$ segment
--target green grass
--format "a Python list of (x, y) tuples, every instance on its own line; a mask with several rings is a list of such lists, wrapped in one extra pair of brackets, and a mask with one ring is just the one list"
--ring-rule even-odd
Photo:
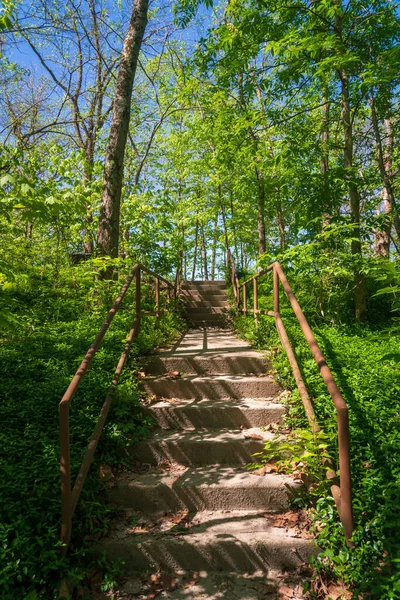
[[(355, 521), (354, 548), (347, 549), (335, 506), (329, 492), (317, 502), (315, 517), (323, 526), (318, 535), (318, 542), (322, 550), (315, 567), (333, 573), (353, 588), (355, 599), (360, 595), (381, 600), (400, 598), (400, 546), (399, 542), (400, 520), (400, 321), (394, 320), (389, 323), (374, 326), (360, 325), (334, 327), (327, 325), (313, 326), (313, 331), (349, 407), (351, 442), (351, 459)], [(314, 400), (318, 421), (328, 434), (336, 431), (336, 420), (334, 407), (299, 327), (289, 312), (283, 309), (283, 318), (293, 345), (309, 391)], [(238, 332), (261, 348), (272, 349), (271, 359), (278, 378), (286, 388), (294, 390), (295, 384), (287, 358), (280, 345), (273, 320), (263, 316), (257, 329), (251, 317), (239, 317), (236, 322)], [(308, 427), (298, 392), (293, 391), (289, 422), (293, 428)], [(337, 458), (337, 449), (334, 445), (329, 451)]]
[[(153, 317), (143, 318), (141, 334), (134, 344), (93, 464), (81, 496), (74, 519), (74, 532), (70, 551), (67, 559), (61, 559), (59, 553), (60, 510), (59, 439), (58, 403), (104, 318), (109, 304), (103, 305), (97, 296), (89, 301), (90, 295), (66, 286), (55, 291), (50, 283), (41, 281), (39, 285), (30, 285), (24, 291), (13, 294), (11, 305), (19, 326), (0, 337), (0, 424), (0, 467), (1, 472), (0, 511), (0, 597), (5, 600), (25, 597), (34, 591), (38, 598), (51, 598), (62, 575), (73, 574), (78, 579), (85, 576), (86, 548), (98, 531), (106, 527), (110, 511), (99, 499), (100, 483), (98, 475), (100, 463), (115, 464), (118, 460), (118, 448), (146, 434), (150, 424), (139, 416), (134, 417), (132, 407), (138, 404), (139, 395), (136, 380), (132, 375), (139, 354), (146, 353), (176, 336), (181, 327), (180, 319), (172, 315), (163, 316), (158, 324)], [(118, 313), (71, 405), (71, 451), (73, 479), (77, 473), (89, 438), (97, 418), (132, 321), (132, 297), (127, 297), (124, 310)], [(111, 299), (114, 289), (109, 294)]]

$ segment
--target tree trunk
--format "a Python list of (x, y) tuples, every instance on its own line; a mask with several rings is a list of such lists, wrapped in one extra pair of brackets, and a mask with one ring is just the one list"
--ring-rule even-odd
[(328, 87), (324, 81), (322, 91), (322, 100), (323, 104), (322, 111), (321, 136), (321, 163), (322, 185), (322, 192), (323, 196), (322, 203), (322, 225), (323, 229), (328, 225), (331, 217), (330, 194), (328, 174), (329, 172), (329, 108), (330, 110)]
[(226, 264), (226, 268), (229, 269), (229, 262), (227, 254), (227, 252), (229, 249), (229, 241), (227, 228), (226, 223), (226, 219), (224, 206), (222, 200), (222, 194), (221, 185), (219, 185), (218, 188), (218, 195), (219, 199), (220, 209), (223, 225), (224, 234), (225, 242), (225, 250)]
[[(355, 316), (357, 321), (366, 321), (368, 316), (367, 311), (365, 285), (364, 276), (361, 271), (362, 253), (360, 226), (360, 198), (357, 186), (354, 180), (353, 165), (353, 142), (352, 119), (350, 103), (349, 80), (347, 72), (341, 67), (339, 71), (341, 83), (342, 109), (342, 120), (344, 136), (344, 162), (345, 176), (349, 190), (352, 227), (352, 232), (351, 251), (354, 261), (354, 265), (353, 269), (354, 275), (355, 305)], [(342, 18), (339, 10), (335, 17), (335, 31), (340, 43), (339, 53), (344, 55), (345, 51), (342, 36)], [(341, 0), (334, 0), (334, 4), (341, 8)]]
[[(93, 215), (91, 203), (89, 202), (86, 206), (86, 215), (85, 219), (86, 223), (86, 227), (84, 231), (84, 240), (83, 244), (85, 254), (94, 254), (94, 242), (91, 230), (93, 222)], [(93, 178), (94, 158), (94, 141), (92, 137), (88, 137), (86, 142), (85, 153), (86, 162), (84, 170), (84, 176), (85, 182), (89, 188)]]
[[(259, 166), (258, 153), (258, 147), (259, 141), (256, 133), (250, 125), (248, 129), (249, 136), (252, 141), (253, 153), (253, 160), (258, 192), (257, 211), (258, 236), (259, 242), (259, 255), (266, 253), (265, 215), (265, 189), (263, 173)], [(247, 112), (247, 106), (244, 93), (243, 84), (243, 73), (240, 73), (238, 82), (239, 96), (241, 106), (244, 114)]]
[[(383, 185), (382, 196), (384, 213), (388, 216), (381, 230), (374, 232), (375, 238), (375, 253), (380, 256), (388, 257), (390, 249), (390, 236), (392, 217), (394, 226), (397, 234), (400, 240), (400, 221), (397, 213), (393, 187), (390, 177), (392, 166), (393, 136), (392, 125), (389, 119), (384, 120), (386, 134), (385, 151), (383, 147), (373, 95), (370, 99), (371, 114), (377, 149), (378, 165)], [(378, 213), (381, 211), (378, 206)]]
[(124, 157), (130, 118), (131, 100), (134, 79), (141, 45), (147, 22), (148, 0), (134, 0), (128, 31), (125, 38), (116, 84), (113, 106), (113, 112), (105, 158), (103, 188), (101, 201), (97, 243), (99, 254), (114, 258), (118, 256), (119, 243), (120, 207), (124, 168)]
[(204, 272), (204, 276), (205, 280), (208, 280), (208, 272), (207, 255), (206, 238), (205, 236), (204, 225), (202, 225), (202, 250), (203, 256)]
[(215, 279), (216, 254), (217, 250), (217, 246), (218, 226), (218, 214), (217, 214), (214, 221), (213, 232), (213, 243), (212, 250), (211, 271), (211, 280)]
[(277, 206), (277, 218), (279, 234), (280, 242), (280, 250), (284, 250), (285, 246), (285, 225), (281, 202), (279, 198), (279, 190), (277, 190), (278, 201)]
[(233, 202), (233, 195), (232, 190), (229, 190), (230, 207), (233, 238), (233, 244), (234, 244), (236, 260), (240, 259), (239, 258), (239, 253), (236, 228), (234, 211)]
[(263, 173), (256, 164), (255, 171), (258, 191), (257, 214), (258, 231), (259, 251), (259, 255), (266, 253), (266, 244), (265, 221), (265, 189)]
[(198, 245), (198, 226), (199, 228), (198, 220), (196, 220), (195, 238), (194, 253), (193, 262), (192, 281), (194, 281), (196, 272), (197, 253)]

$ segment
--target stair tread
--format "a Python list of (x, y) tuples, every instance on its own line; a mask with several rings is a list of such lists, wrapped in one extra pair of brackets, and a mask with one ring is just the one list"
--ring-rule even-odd
[(275, 383), (273, 376), (267, 375), (261, 377), (256, 375), (236, 374), (202, 375), (198, 375), (188, 375), (181, 377), (173, 378), (162, 375), (148, 375), (141, 381), (165, 381), (177, 383), (182, 382), (198, 383), (205, 382), (222, 382), (226, 381), (231, 382), (245, 382), (249, 383), (262, 380)]
[[(279, 527), (272, 525), (276, 517), (275, 512), (242, 510), (216, 511), (206, 510), (208, 511), (199, 511), (190, 519), (185, 520), (191, 525), (185, 532), (180, 533), (176, 532), (171, 539), (183, 538), (188, 540), (195, 539), (197, 543), (203, 543), (210, 536), (215, 536), (221, 539), (233, 536), (251, 539), (254, 543), (254, 539), (267, 538), (277, 540), (282, 544), (293, 544), (294, 539), (299, 544), (314, 545), (313, 539), (301, 537), (296, 529), (287, 527)], [(158, 537), (161, 532), (157, 529), (142, 533), (137, 532), (122, 522), (116, 530), (114, 535), (140, 539)]]
[(211, 467), (200, 467), (196, 468), (188, 467), (176, 471), (174, 468), (166, 472), (159, 472), (137, 473), (129, 471), (120, 474), (116, 482), (118, 486), (128, 486), (132, 485), (139, 486), (166, 486), (171, 488), (182, 487), (187, 487), (208, 488), (212, 487), (227, 488), (271, 488), (288, 486), (295, 487), (299, 485), (293, 478), (287, 475), (274, 473), (261, 476), (256, 476), (244, 468), (236, 467), (223, 467), (216, 465)]
[(160, 399), (145, 408), (167, 408), (171, 409), (178, 408), (187, 408), (199, 410), (213, 408), (224, 408), (228, 409), (237, 408), (262, 409), (279, 409), (286, 410), (284, 405), (276, 401), (274, 397), (267, 398), (244, 398), (239, 400), (237, 399), (221, 398), (213, 400), (205, 399), (178, 399), (172, 403), (170, 401)]
[(243, 430), (221, 429), (221, 428), (216, 429), (180, 431), (168, 430), (156, 430), (146, 439), (136, 444), (150, 444), (153, 442), (165, 443), (172, 442), (187, 442), (193, 444), (201, 442), (216, 443), (235, 443), (240, 442), (255, 441), (263, 443), (263, 441), (272, 440), (276, 435), (268, 431), (264, 431), (260, 428), (251, 428)]
[[(208, 600), (219, 600), (224, 597), (233, 600), (261, 600), (276, 600), (280, 589), (284, 584), (287, 589), (293, 589), (293, 597), (297, 597), (295, 592), (304, 582), (298, 574), (297, 576), (285, 574), (280, 570), (269, 569), (267, 574), (261, 571), (250, 573), (203, 571), (199, 573), (183, 573), (177, 574), (177, 578), (174, 578), (174, 589), (168, 590), (168, 599), (173, 600), (197, 600), (201, 599)], [(142, 580), (138, 576), (129, 578), (123, 589), (129, 592), (143, 590), (143, 598), (149, 590), (149, 586), (143, 586)]]

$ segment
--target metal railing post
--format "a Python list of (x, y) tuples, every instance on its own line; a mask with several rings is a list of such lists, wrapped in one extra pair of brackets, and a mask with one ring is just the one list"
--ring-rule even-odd
[(254, 317), (256, 321), (257, 323), (258, 321), (258, 317), (257, 313), (258, 309), (258, 279), (254, 277), (253, 282), (253, 305)]
[(71, 535), (72, 519), (71, 486), (71, 473), (70, 450), (69, 421), (69, 402), (60, 403), (59, 409), (60, 429), (60, 461), (61, 483), (62, 511), (61, 538), (61, 542), (64, 544), (63, 553), (65, 553), (67, 549)]
[(351, 481), (350, 452), (350, 437), (348, 413), (347, 407), (343, 407), (337, 410), (338, 432), (339, 460), (340, 478), (340, 516), (343, 526), (346, 539), (350, 539), (354, 530), (354, 524), (352, 506)]
[(275, 314), (279, 313), (280, 312), (279, 299), (279, 276), (274, 264), (273, 271), (273, 294), (274, 310)]
[(155, 289), (156, 303), (156, 318), (159, 319), (160, 317), (160, 281), (158, 277), (156, 277)]
[(135, 338), (139, 335), (140, 330), (141, 316), (141, 270), (140, 265), (136, 271), (135, 284), (136, 282), (135, 297)]

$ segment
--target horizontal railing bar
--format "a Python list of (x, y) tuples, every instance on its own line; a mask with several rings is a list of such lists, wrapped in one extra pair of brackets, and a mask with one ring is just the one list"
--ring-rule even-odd
[(141, 270), (156, 278), (157, 278), (171, 288), (174, 288), (174, 284), (146, 267), (141, 264), (140, 265)]
[(243, 309), (238, 309), (241, 311), (239, 312), (248, 313), (255, 314), (253, 313), (275, 317), (275, 313), (272, 311), (261, 309), (257, 309), (256, 312), (253, 308)]
[[(313, 405), (305, 384), (285, 327), (280, 314), (276, 313), (275, 317), (276, 321), (276, 327), (282, 344), (288, 357), (296, 383), (299, 392), (302, 400), (306, 415), (312, 430), (316, 434), (322, 430), (318, 425)], [(329, 469), (326, 474), (327, 478), (331, 480), (337, 476), (330, 459), (325, 459), (321, 462)]]
[(93, 343), (92, 343), (61, 400), (60, 405), (66, 403), (70, 403), (75, 394), (82, 379), (89, 367), (103, 339), (105, 334), (109, 328), (114, 317), (135, 276), (137, 269), (140, 267), (137, 263), (133, 268), (124, 285), (121, 290), (119, 295), (110, 310)]
[(80, 495), (94, 455), (97, 447), (100, 436), (104, 427), (113, 398), (116, 386), (117, 386), (132, 344), (133, 339), (137, 337), (138, 329), (138, 319), (136, 315), (133, 326), (130, 331), (128, 338), (121, 355), (105, 400), (84, 457), (82, 464), (71, 493), (71, 518), (73, 517), (76, 507)]
[(239, 287), (243, 287), (243, 286), (248, 284), (254, 280), (255, 279), (257, 279), (266, 274), (272, 270), (274, 266), (274, 262), (267, 267), (256, 274), (252, 276), (247, 280), (239, 285)]
[(168, 310), (166, 309), (161, 309), (158, 311), (142, 311), (140, 312), (140, 316), (157, 316), (158, 314), (162, 314), (168, 312)]
[(347, 406), (343, 398), (331, 372), (328, 366), (305, 316), (289, 284), (280, 264), (275, 263), (278, 274), (283, 287), (287, 295), (293, 310), (320, 371), (321, 375), (330, 394), (337, 410), (347, 410)]

